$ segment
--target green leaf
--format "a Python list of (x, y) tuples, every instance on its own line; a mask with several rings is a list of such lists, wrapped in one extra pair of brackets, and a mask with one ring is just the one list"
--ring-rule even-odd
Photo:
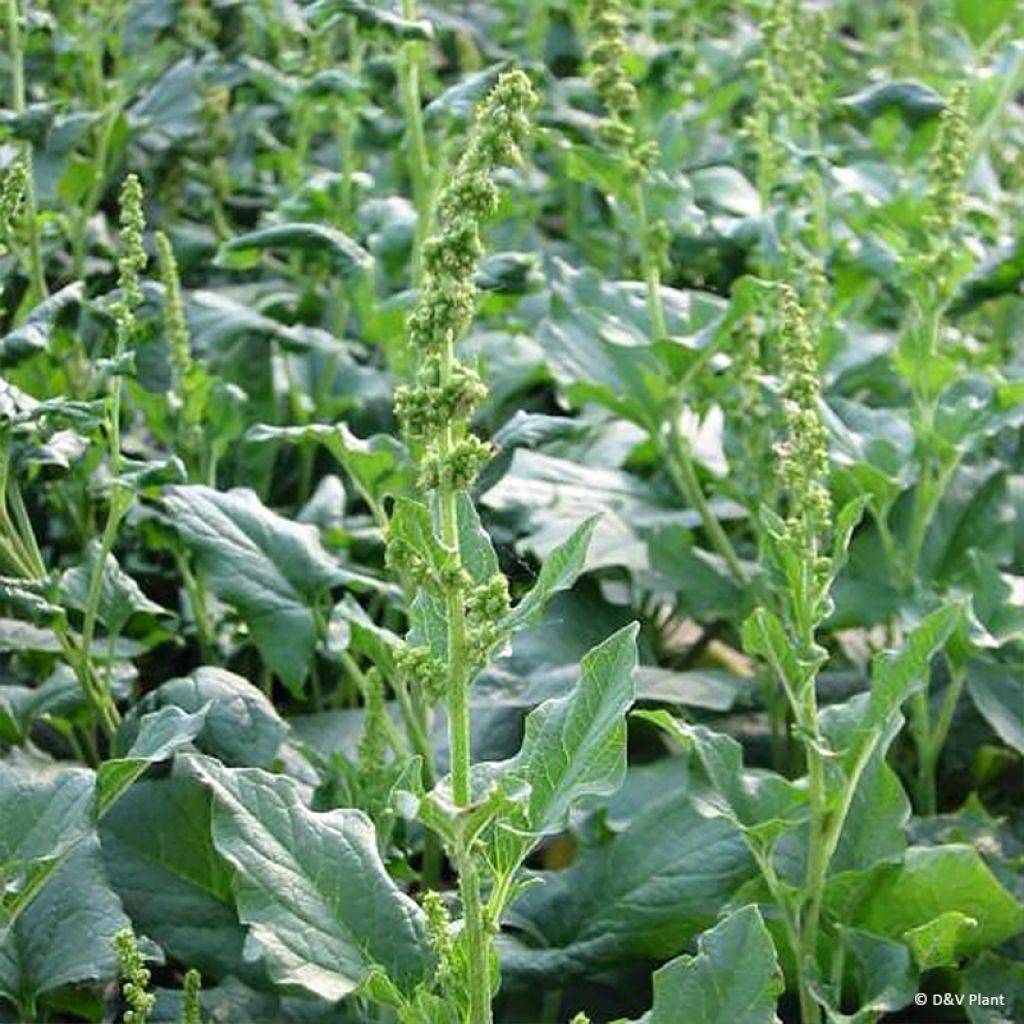
[(206, 757), (189, 758), (188, 767), (214, 798), (213, 833), (216, 850), (236, 868), (235, 890), (240, 919), (249, 926), (251, 950), (263, 952), (270, 974), (277, 984), (297, 986), (331, 1001), (339, 1000), (366, 982), (371, 973), (381, 969), (403, 991), (410, 992), (429, 970), (423, 911), (392, 882), (379, 856), (373, 824), (362, 812), (345, 808), (317, 814), (304, 805), (296, 782), (255, 769), (229, 769)]
[(1002, 663), (973, 660), (967, 666), (967, 689), (975, 705), (1001, 740), (1020, 753), (1024, 755), (1024, 685), (1019, 668)]
[(953, 7), (955, 19), (962, 25), (975, 45), (981, 45), (1014, 14), (1018, 7), (1015, 0), (987, 0), (983, 3), (978, 3), (973, 0), (955, 0)]
[(910, 948), (921, 972), (940, 967), (954, 967), (957, 963), (957, 949), (962, 946), (966, 932), (979, 926), (977, 920), (959, 911), (946, 911), (925, 924), (909, 929), (903, 936), (903, 940)]
[(1024, 1018), (1024, 963), (985, 952), (964, 973), (964, 988), (968, 996), (967, 1013), (971, 1024), (1011, 1024)]
[(502, 631), (508, 634), (539, 621), (548, 602), (554, 594), (571, 588), (584, 569), (588, 548), (599, 518), (593, 515), (578, 525), (568, 538), (554, 548), (545, 560), (534, 585), (502, 622)]
[(231, 868), (215, 851), (211, 831), (212, 800), (207, 790), (190, 778), (174, 776), (157, 780), (143, 780), (131, 788), (100, 822), (100, 836), (108, 876), (138, 930), (160, 944), (167, 954), (200, 969), (206, 976), (219, 977), (232, 974), (247, 980), (262, 977), (262, 971), (244, 957), (245, 930), (236, 913)]
[(313, 611), (316, 601), (345, 576), (321, 545), (315, 528), (285, 519), (265, 507), (254, 493), (245, 489), (223, 492), (199, 485), (169, 487), (163, 500), (170, 521), (194, 554), (210, 590), (240, 613), (265, 661), (293, 692), (300, 693), (318, 637)]
[(381, 32), (399, 40), (431, 40), (434, 35), (431, 23), (423, 19), (413, 20), (402, 17), (378, 3), (371, 4), (361, 0), (317, 0), (305, 12), (310, 24), (322, 30), (343, 18), (353, 17), (361, 29)]
[(319, 443), (327, 448), (350, 475), (363, 493), (378, 501), (387, 495), (406, 493), (412, 473), (407, 452), (399, 442), (388, 435), (376, 435), (365, 440), (355, 436), (344, 423), (332, 424), (312, 424), (284, 427), (262, 424), (251, 427), (245, 435), (245, 440), (254, 443), (277, 441), (296, 444)]
[(645, 1024), (676, 1024), (685, 1018), (709, 1024), (777, 1024), (776, 1005), (786, 986), (772, 940), (756, 906), (751, 905), (734, 912), (699, 937), (697, 956), (681, 956), (655, 972), (653, 980), (654, 993), (652, 1010), (643, 1019)]
[(886, 725), (904, 702), (925, 683), (931, 660), (941, 649), (963, 616), (963, 608), (956, 604), (949, 604), (931, 613), (907, 636), (898, 651), (886, 651), (876, 655), (872, 663), (871, 695), (864, 728), (870, 730), (880, 730)]
[(528, 889), (512, 907), (507, 920), (521, 932), (522, 942), (502, 950), (503, 973), (519, 984), (564, 984), (571, 979), (590, 976), (630, 961), (672, 957), (682, 952), (692, 937), (713, 924), (718, 913), (737, 890), (755, 876), (756, 868), (741, 833), (730, 821), (708, 810), (703, 793), (689, 785), (682, 770), (676, 786), (651, 798), (623, 831), (599, 845), (584, 848), (571, 868), (541, 874), (544, 884)]
[[(900, 862), (881, 864), (869, 871), (836, 875), (829, 883), (825, 901), (838, 918), (869, 932), (895, 939), (905, 939), (907, 933), (927, 925), (944, 915), (956, 913), (975, 920), (978, 927), (959, 930), (951, 949), (954, 956), (969, 956), (996, 945), (1024, 931), (1024, 906), (1001, 886), (974, 848), (960, 845), (946, 845), (934, 847), (910, 847)], [(951, 917), (944, 924), (957, 920)]]
[(220, 246), (214, 265), (231, 269), (249, 269), (257, 265), (264, 251), (278, 249), (325, 255), (333, 271), (343, 278), (366, 272), (373, 266), (373, 260), (369, 253), (338, 229), (316, 223), (286, 223), (249, 232), (231, 239)]
[(70, 854), (0, 942), (0, 991), (22, 1008), (33, 1006), (35, 999), (64, 985), (112, 977), (116, 970), (112, 941), (115, 933), (130, 925), (117, 896), (109, 889), (97, 841), (91, 839), (78, 845)]
[(895, 111), (911, 126), (916, 126), (937, 116), (945, 109), (946, 103), (942, 96), (932, 88), (914, 80), (880, 82), (854, 94), (837, 100), (837, 104), (850, 110), (866, 120), (871, 120), (886, 112)]
[[(171, 615), (169, 611), (147, 597), (132, 577), (123, 571), (113, 554), (108, 554), (104, 564), (98, 609), (99, 620), (113, 633), (120, 633), (131, 617), (136, 614), (159, 615)], [(83, 611), (87, 607), (89, 590), (101, 549), (100, 540), (93, 540), (86, 548), (84, 560), (79, 565), (65, 571), (60, 580), (61, 597), (67, 606)]]
[(574, 691), (566, 697), (545, 702), (527, 717), (522, 748), (507, 768), (530, 784), (528, 811), (529, 829), (543, 835), (562, 829), (571, 807), (583, 797), (609, 795), (621, 785), (626, 771), (626, 714), (634, 698), (633, 676), (637, 663), (636, 640), (639, 625), (633, 624), (622, 629), (582, 658), (581, 677)]
[(192, 715), (177, 707), (169, 706), (142, 716), (133, 742), (125, 755), (104, 761), (97, 773), (99, 800), (98, 812), (101, 817), (144, 772), (148, 766), (171, 758), (175, 752), (190, 744), (202, 729), (205, 723), (207, 709), (205, 705)]
[[(220, 667), (202, 665), (185, 677), (169, 680), (145, 695), (136, 707), (141, 713), (173, 706), (187, 712), (196, 712), (206, 707), (205, 719), (201, 730), (195, 738), (197, 748), (231, 766), (270, 767), (289, 728), (265, 695), (246, 679)], [(128, 718), (123, 728), (129, 729), (134, 723)]]
[(67, 311), (81, 303), (84, 295), (84, 282), (78, 281), (61, 289), (32, 310), (24, 322), (0, 339), (0, 368), (10, 367), (33, 355), (48, 350), (56, 327)]
[(86, 769), (66, 767), (16, 754), (0, 761), (0, 866), (0, 931), (1, 937), (66, 856), (92, 833), (96, 806), (95, 775)]
[(880, 1015), (901, 1009), (910, 1003), (918, 989), (919, 975), (906, 944), (850, 928), (840, 927), (841, 940), (848, 952), (851, 980), (859, 1000), (857, 1013), (848, 1016), (833, 1009), (829, 1015), (830, 1024), (875, 1024)]
[(795, 784), (772, 772), (745, 770), (743, 763), (743, 748), (735, 739), (702, 726), (679, 721), (664, 711), (640, 711), (635, 716), (652, 722), (662, 728), (688, 749), (692, 748), (706, 777), (718, 799), (708, 800), (707, 812), (720, 815), (753, 838), (773, 841), (807, 817), (807, 802), (805, 792)]

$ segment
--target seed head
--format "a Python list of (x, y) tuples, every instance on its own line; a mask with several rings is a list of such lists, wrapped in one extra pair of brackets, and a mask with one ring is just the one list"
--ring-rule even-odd
[(143, 244), (145, 221), (143, 209), (143, 191), (138, 176), (130, 173), (124, 180), (120, 193), (120, 219), (121, 253), (118, 260), (119, 284), (122, 294), (122, 304), (125, 309), (133, 311), (142, 304), (143, 297), (140, 285), (140, 275), (147, 265), (147, 259)]
[(177, 262), (170, 239), (162, 230), (155, 234), (155, 245), (161, 281), (164, 289), (163, 306), (164, 329), (170, 352), (170, 361), (179, 385), (187, 376), (192, 364), (189, 336), (181, 292), (180, 277)]
[(969, 91), (966, 84), (961, 83), (953, 90), (946, 108), (941, 114), (938, 134), (932, 150), (927, 197), (927, 211), (925, 220), (929, 241), (929, 260), (933, 271), (942, 276), (947, 269), (952, 252), (953, 235), (962, 215), (965, 199), (964, 184), (969, 148)]
[(629, 152), (635, 143), (635, 132), (629, 121), (639, 104), (637, 91), (625, 69), (625, 59), (628, 51), (625, 34), (626, 23), (620, 0), (590, 0), (590, 26), (591, 42), (587, 54), (590, 65), (590, 80), (607, 113), (599, 128), (602, 139), (613, 149)]
[(788, 495), (790, 529), (801, 542), (810, 547), (828, 524), (831, 514), (831, 500), (827, 484), (828, 476), (827, 434), (819, 412), (821, 392), (816, 337), (811, 330), (809, 320), (793, 288), (783, 285), (781, 311), (782, 370), (787, 436), (785, 442), (778, 446), (780, 479)]
[(127, 1006), (123, 1016), (124, 1024), (147, 1024), (150, 1013), (155, 1003), (155, 996), (149, 993), (150, 972), (146, 967), (138, 946), (136, 938), (131, 929), (125, 928), (114, 936), (113, 942), (119, 965), (119, 971), (122, 981), (122, 993)]
[(183, 999), (181, 1017), (182, 1024), (201, 1024), (201, 1014), (200, 993), (202, 981), (199, 971), (195, 969), (189, 969), (184, 976), (183, 993)]

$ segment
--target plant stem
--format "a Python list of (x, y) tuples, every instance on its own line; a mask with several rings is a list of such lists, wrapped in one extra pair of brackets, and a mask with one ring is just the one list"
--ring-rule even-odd
[(464, 851), (457, 857), (466, 934), (468, 965), (469, 1005), (468, 1024), (492, 1024), (490, 968), (490, 944), (487, 940), (480, 894), (480, 881), (471, 852)]
[[(31, 294), (36, 301), (43, 301), (49, 295), (45, 276), (37, 212), (32, 145), (29, 140), (22, 140), (20, 144), (26, 172), (25, 194), (24, 198), (29, 244), (29, 274)], [(26, 97), (24, 71), (24, 55), (20, 19), (19, 0), (6, 0), (6, 16), (11, 73), (12, 108), (16, 114), (24, 114), (26, 107)]]
[(717, 552), (726, 563), (731, 574), (738, 585), (743, 586), (748, 582), (746, 573), (729, 538), (711, 509), (704, 495), (691, 458), (687, 441), (682, 435), (679, 427), (677, 410), (673, 410), (670, 420), (668, 442), (661, 445), (669, 472), (682, 495), (698, 514), (707, 537)]
[(647, 289), (647, 305), (651, 328), (652, 340), (664, 339), (668, 333), (660, 287), (660, 269), (658, 255), (654, 250), (651, 243), (651, 233), (642, 176), (638, 172), (632, 187), (632, 202), (640, 236), (642, 270)]
[[(449, 742), (453, 798), (457, 807), (466, 808), (471, 802), (471, 728), (466, 615), (462, 587), (457, 581), (446, 587), (445, 599), (447, 616), (448, 662), (447, 690)], [(479, 878), (471, 849), (455, 850), (463, 908), (468, 961), (468, 980), (470, 1001), (469, 1024), (490, 1024), (492, 1019), (490, 999), (490, 942), (483, 915)], [(440, 486), (442, 540), (456, 571), (461, 568), (458, 519), (457, 492), (445, 478)], [(451, 383), (454, 359), (454, 343), (450, 334), (441, 354), (440, 379), (443, 387)], [(442, 462), (450, 456), (456, 439), (450, 422), (441, 435), (440, 452)]]
[[(400, 90), (408, 132), (407, 151), (408, 167), (412, 183), (413, 199), (417, 214), (417, 224), (414, 252), (413, 281), (418, 282), (420, 274), (420, 254), (422, 244), (429, 226), (430, 214), (430, 164), (422, 113), (422, 102), (420, 90), (420, 44), (414, 40), (405, 44), (399, 66)], [(418, 17), (417, 0), (402, 0), (402, 16), (410, 21)]]

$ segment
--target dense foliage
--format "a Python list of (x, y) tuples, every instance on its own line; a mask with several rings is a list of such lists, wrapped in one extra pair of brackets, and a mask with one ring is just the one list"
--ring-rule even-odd
[(1024, 1020), (1024, 10), (1013, 0), (448, 0), (3, 0), (0, 226), (0, 1021), (246, 1022), (792, 1024)]

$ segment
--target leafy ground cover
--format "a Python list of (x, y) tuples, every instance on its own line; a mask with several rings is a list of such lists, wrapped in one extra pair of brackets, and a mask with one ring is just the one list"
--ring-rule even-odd
[(762, 1024), (1024, 1021), (1024, 115), (1024, 14), (1013, 1), (485, 0), (428, 4), (410, 0), (4, 0), (0, 151), (0, 1021)]

